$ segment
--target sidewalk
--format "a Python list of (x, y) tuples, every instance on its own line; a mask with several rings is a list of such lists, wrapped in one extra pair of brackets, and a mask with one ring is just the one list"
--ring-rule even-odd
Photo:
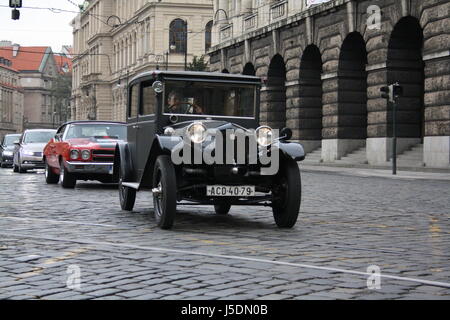
[(337, 174), (344, 175), (364, 177), (375, 177), (397, 179), (410, 179), (415, 180), (419, 179), (426, 180), (435, 180), (450, 181), (450, 171), (444, 172), (437, 170), (439, 172), (423, 172), (415, 171), (397, 170), (397, 175), (392, 175), (392, 169), (359, 168), (338, 166), (316, 165), (303, 164), (300, 161), (300, 169), (305, 172), (320, 172)]

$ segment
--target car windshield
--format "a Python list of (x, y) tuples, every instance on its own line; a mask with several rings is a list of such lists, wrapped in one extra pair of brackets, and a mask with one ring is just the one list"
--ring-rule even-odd
[(220, 116), (254, 117), (255, 109), (255, 95), (256, 91), (254, 85), (228, 84), (211, 83), (188, 81), (167, 81), (165, 84), (165, 101), (164, 112), (171, 114), (188, 114)]
[(71, 125), (67, 133), (66, 139), (83, 138), (87, 138), (96, 140), (99, 139), (110, 139), (125, 140), (126, 134), (126, 126), (122, 125), (110, 124), (79, 124), (75, 125)]
[(55, 132), (53, 131), (33, 131), (25, 133), (24, 141), (22, 141), (26, 144), (31, 143), (46, 143), (54, 137)]
[(10, 146), (14, 144), (15, 143), (19, 142), (20, 136), (21, 135), (18, 135), (14, 136), (5, 136), (4, 142), (4, 146)]

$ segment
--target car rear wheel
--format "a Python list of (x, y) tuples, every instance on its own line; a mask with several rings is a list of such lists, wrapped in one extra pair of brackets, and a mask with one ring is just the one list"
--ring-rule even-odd
[(278, 227), (283, 228), (292, 228), (295, 224), (297, 220), (300, 208), (301, 198), (301, 184), (300, 171), (296, 161), (289, 159), (287, 159), (280, 168), (279, 174), (276, 179), (273, 189), (273, 196), (278, 198), (272, 202), (273, 216)]
[(231, 204), (227, 201), (221, 201), (214, 204), (214, 207), (216, 214), (220, 215), (224, 215), (228, 214), (231, 207)]
[(158, 226), (163, 229), (170, 229), (173, 225), (176, 213), (177, 197), (176, 189), (177, 190), (175, 169), (169, 156), (165, 155), (162, 155), (157, 158), (154, 169), (153, 178), (153, 190), (152, 188), (155, 217)]
[(123, 180), (124, 174), (120, 168), (119, 175), (119, 187), (118, 185), (119, 193), (120, 203), (122, 210), (131, 211), (132, 211), (135, 203), (136, 193), (136, 189), (131, 188), (126, 186), (123, 186)]
[(48, 165), (47, 161), (45, 159), (45, 179), (47, 184), (57, 184), (59, 180), (59, 175), (54, 173), (52, 168)]
[(72, 173), (67, 172), (63, 162), (62, 160), (60, 163), (60, 171), (59, 180), (63, 188), (68, 188), (72, 189), (75, 188), (76, 182), (76, 180)]

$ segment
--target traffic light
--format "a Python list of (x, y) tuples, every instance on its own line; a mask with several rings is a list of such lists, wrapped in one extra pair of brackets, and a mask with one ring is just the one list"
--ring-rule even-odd
[(387, 99), (391, 102), (396, 102), (394, 101), (403, 95), (403, 87), (401, 86), (397, 83), (387, 86), (380, 87), (381, 97)]
[(12, 13), (12, 19), (14, 20), (18, 20), (20, 17), (20, 11), (16, 9), (22, 7), (22, 0), (9, 0), (9, 7), (13, 8)]
[(390, 86), (384, 86), (380, 88), (381, 96), (383, 98), (387, 99), (391, 102), (395, 101), (394, 100), (393, 93), (393, 85), (388, 85)]
[(16, 9), (13, 9), (12, 12), (12, 19), (15, 20), (19, 20), (20, 16), (20, 11)]

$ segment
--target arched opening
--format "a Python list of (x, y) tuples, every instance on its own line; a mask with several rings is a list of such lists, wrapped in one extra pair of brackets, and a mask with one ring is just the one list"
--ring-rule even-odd
[[(388, 85), (397, 82), (404, 88), (404, 94), (399, 100), (397, 112), (397, 136), (401, 138), (412, 138), (423, 139), (424, 135), (424, 63), (422, 58), (423, 36), (423, 32), (418, 20), (413, 17), (404, 17), (397, 23), (392, 32), (388, 47), (387, 64), (387, 79)], [(392, 134), (391, 124), (387, 124), (390, 129), (388, 134)], [(387, 118), (392, 119), (391, 115)]]
[(205, 52), (209, 52), (207, 51), (211, 48), (212, 38), (212, 31), (213, 21), (211, 20), (206, 24), (205, 31)]
[(268, 125), (276, 129), (281, 129), (286, 126), (286, 90), (285, 86), (286, 76), (286, 69), (284, 61), (280, 54), (278, 54), (273, 57), (269, 66), (266, 93), (266, 115), (265, 120)]
[(256, 71), (252, 63), (247, 63), (244, 67), (242, 74), (245, 75), (254, 76), (256, 75)]
[(342, 45), (339, 59), (338, 74), (338, 138), (343, 139), (367, 139), (367, 74), (366, 70), (367, 60), (367, 53), (364, 38), (357, 32), (353, 32), (346, 37)]
[[(304, 51), (300, 62), (299, 85), (299, 139), (304, 140), (320, 141), (322, 138), (322, 94), (323, 94), (321, 77), (322, 71), (322, 60), (320, 51), (318, 47), (314, 45), (309, 45)], [(316, 146), (319, 147), (320, 143)]]

